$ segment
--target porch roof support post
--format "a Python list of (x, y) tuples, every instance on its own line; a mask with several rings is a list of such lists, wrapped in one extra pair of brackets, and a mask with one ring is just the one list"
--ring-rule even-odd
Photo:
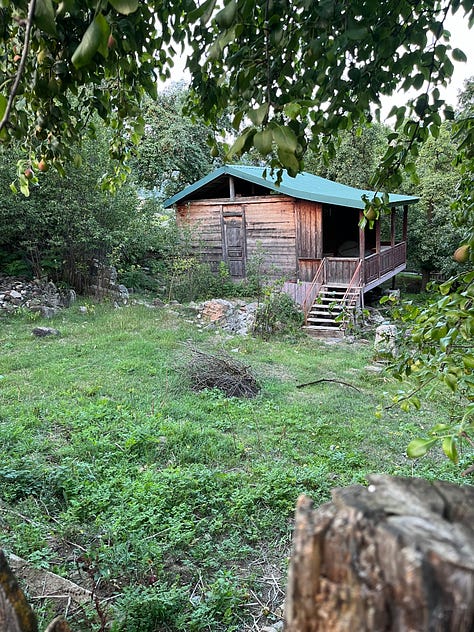
[(408, 227), (408, 205), (404, 205), (403, 210), (403, 241), (405, 242), (407, 241)]
[(381, 217), (379, 217), (379, 218), (375, 220), (375, 233), (376, 241), (376, 252), (378, 255), (381, 251)]
[(361, 209), (359, 212), (359, 257), (361, 261), (360, 276), (360, 285), (363, 286), (365, 282), (365, 261), (364, 263), (365, 255), (365, 227), (361, 229), (361, 223), (365, 216)]
[(235, 198), (235, 187), (234, 178), (231, 176), (229, 176), (229, 198), (232, 200), (236, 199)]
[(390, 239), (391, 247), (393, 248), (395, 244), (395, 236), (396, 216), (396, 210), (393, 206), (391, 209), (391, 226)]
[(364, 214), (362, 210), (360, 210), (359, 213), (359, 258), (364, 261), (365, 255), (365, 226), (363, 229), (360, 225), (364, 218)]

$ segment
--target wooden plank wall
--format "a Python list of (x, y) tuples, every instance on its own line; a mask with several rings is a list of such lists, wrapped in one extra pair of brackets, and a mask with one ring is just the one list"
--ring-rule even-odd
[(278, 278), (284, 276), (289, 279), (296, 280), (297, 263), (295, 245), (296, 240), (295, 203), (294, 198), (279, 195), (239, 198), (235, 200), (206, 200), (196, 201), (178, 207), (178, 223), (182, 226), (190, 226), (193, 234), (193, 251), (215, 269), (224, 258), (222, 238), (221, 213), (235, 212), (243, 209), (246, 221), (247, 255), (247, 263), (263, 254), (262, 273), (271, 278)]
[(263, 252), (265, 261), (263, 273), (271, 278), (278, 278), (283, 276), (289, 279), (296, 279), (297, 264), (295, 246), (296, 233), (294, 199), (286, 196), (277, 195), (251, 198), (245, 200), (247, 228), (247, 256), (249, 261)]
[(179, 226), (191, 228), (191, 244), (193, 254), (209, 264), (214, 271), (218, 270), (219, 264), (223, 259), (222, 229), (221, 226), (221, 204), (211, 201), (200, 201), (178, 206), (177, 213), (177, 221)]
[(292, 298), (294, 302), (301, 306), (303, 306), (304, 301), (309, 290), (312, 284), (311, 282), (299, 281), (297, 282), (285, 282), (282, 287), (282, 292), (286, 293)]

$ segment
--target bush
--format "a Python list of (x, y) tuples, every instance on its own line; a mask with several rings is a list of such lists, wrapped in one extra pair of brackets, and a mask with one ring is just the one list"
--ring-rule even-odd
[(276, 287), (268, 286), (264, 291), (264, 299), (257, 311), (254, 333), (263, 338), (268, 338), (276, 334), (289, 334), (301, 329), (304, 321), (304, 317), (300, 308), (291, 298), (291, 297)]

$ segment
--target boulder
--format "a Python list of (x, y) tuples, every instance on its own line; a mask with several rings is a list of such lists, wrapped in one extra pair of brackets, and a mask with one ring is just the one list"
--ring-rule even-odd
[(392, 324), (385, 323), (378, 326), (375, 331), (374, 349), (377, 358), (395, 358), (398, 354), (398, 348), (397, 344), (398, 336), (398, 330), (396, 326)]

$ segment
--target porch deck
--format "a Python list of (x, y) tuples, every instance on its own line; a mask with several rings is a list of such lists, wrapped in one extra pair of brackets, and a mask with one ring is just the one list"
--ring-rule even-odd
[(388, 280), (406, 268), (406, 240), (394, 245), (382, 244), (379, 252), (372, 253), (361, 260), (356, 257), (327, 257), (321, 261), (320, 268), (313, 281), (288, 282), (284, 284), (283, 291), (290, 295), (296, 303), (302, 305), (311, 301), (311, 293), (317, 294), (323, 284), (335, 287), (347, 287), (351, 284), (360, 287), (363, 293), (367, 292)]

